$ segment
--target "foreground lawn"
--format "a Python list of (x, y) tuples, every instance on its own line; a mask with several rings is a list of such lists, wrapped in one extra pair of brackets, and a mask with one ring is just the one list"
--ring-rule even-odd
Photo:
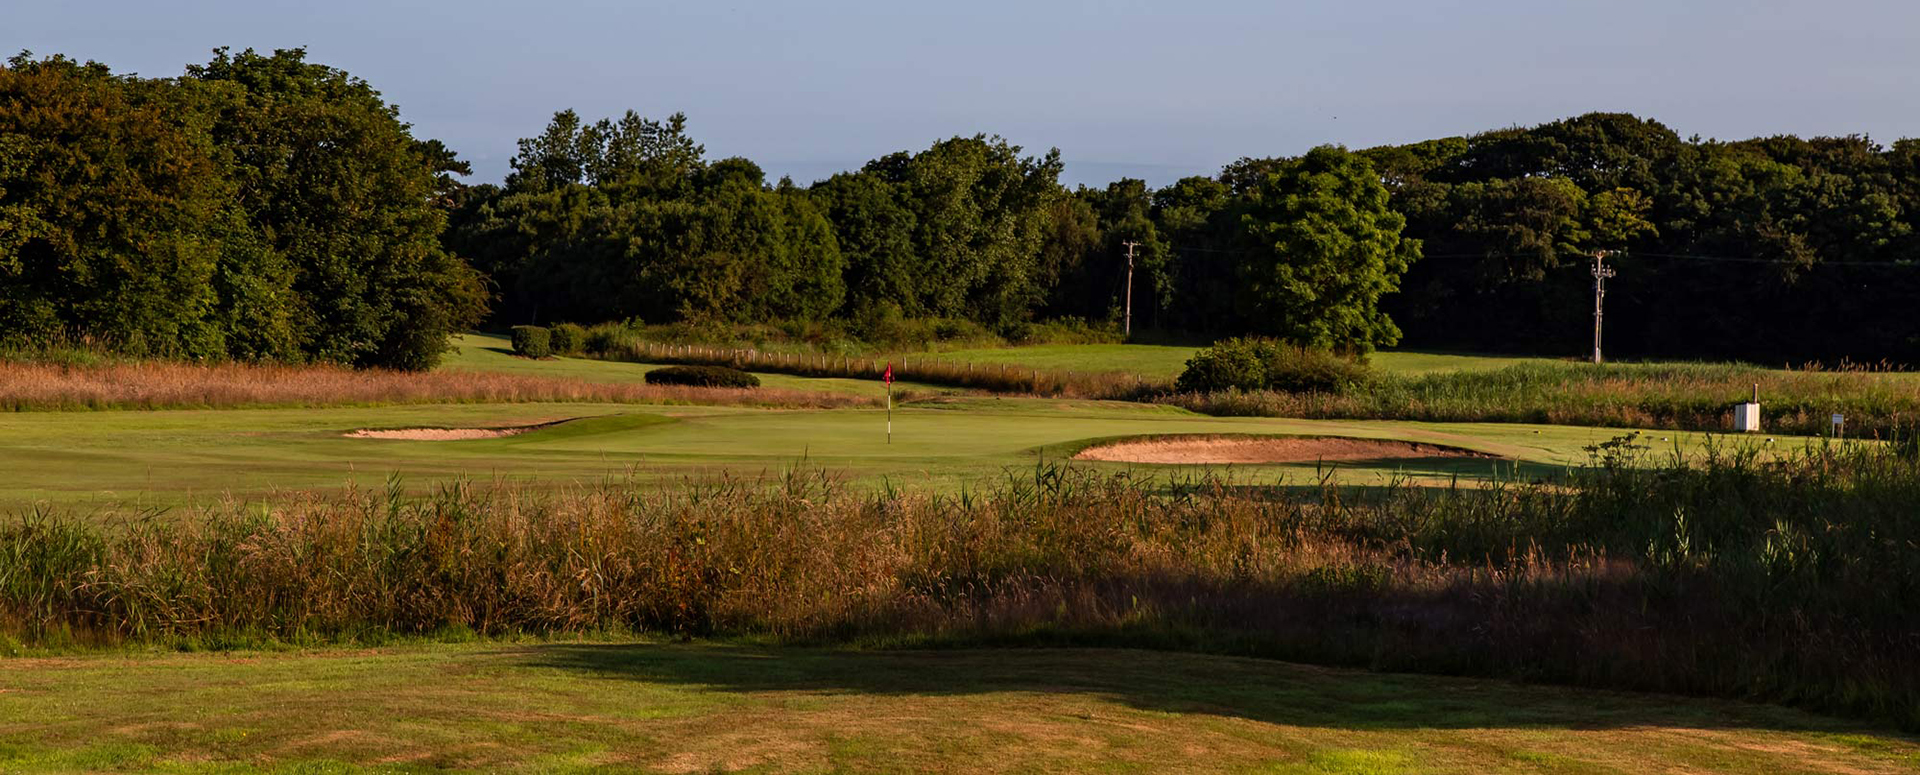
[(1785, 709), (1721, 702), (1314, 668), (1260, 660), (1118, 650), (864, 652), (691, 644), (571, 643), (433, 645), (354, 651), (114, 656), (0, 660), (0, 771), (19, 773), (146, 771), (181, 772), (462, 770), (532, 772), (1089, 772), (1432, 773), (1897, 773), (1920, 767), (1920, 746), (1900, 736)]

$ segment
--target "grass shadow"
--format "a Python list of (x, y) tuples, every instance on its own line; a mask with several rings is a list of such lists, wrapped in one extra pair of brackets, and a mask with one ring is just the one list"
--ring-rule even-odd
[(553, 644), (528, 647), (522, 654), (530, 666), (582, 672), (610, 680), (697, 686), (719, 691), (938, 697), (983, 694), (1079, 694), (1096, 696), (1147, 711), (1232, 717), (1271, 724), (1355, 730), (1455, 729), (1600, 730), (1657, 727), (1683, 729), (1752, 729), (1901, 738), (1883, 729), (1782, 707), (1717, 700), (1520, 684), (1498, 681), (1323, 668), (1262, 659), (1141, 650), (1068, 648), (875, 651), (817, 648), (774, 648), (693, 643), (689, 644)]

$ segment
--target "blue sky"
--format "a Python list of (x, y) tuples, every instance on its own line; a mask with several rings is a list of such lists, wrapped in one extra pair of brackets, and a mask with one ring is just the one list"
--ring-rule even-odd
[(803, 183), (891, 151), (923, 148), (940, 137), (980, 132), (1001, 135), (1034, 151), (1058, 146), (1069, 164), (1066, 182), (1091, 184), (1128, 174), (1160, 184), (1246, 156), (1291, 155), (1323, 142), (1359, 147), (1536, 123), (1594, 110), (1630, 111), (1660, 119), (1683, 134), (1717, 137), (1867, 133), (1882, 141), (1920, 134), (1920, 6), (1911, 0), (1706, 0), (1330, 2), (941, 2), (822, 0), (815, 2), (358, 2), (204, 2), (0, 0), (0, 50), (66, 54), (149, 76), (173, 76), (217, 46), (261, 49), (306, 46), (312, 59), (348, 70), (379, 87), (423, 136), (441, 138), (476, 165), (476, 182), (501, 178), (517, 137), (536, 134), (556, 108), (572, 107), (591, 118), (634, 109), (653, 118), (682, 110), (712, 157), (743, 155)]

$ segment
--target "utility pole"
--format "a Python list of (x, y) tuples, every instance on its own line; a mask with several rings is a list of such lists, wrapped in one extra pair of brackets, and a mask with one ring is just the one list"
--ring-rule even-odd
[(1594, 320), (1592, 362), (1596, 364), (1602, 363), (1602, 337), (1603, 305), (1606, 279), (1615, 276), (1615, 271), (1604, 264), (1604, 260), (1613, 251), (1599, 250), (1593, 253), (1593, 266), (1591, 271), (1594, 278)]
[(1127, 249), (1127, 269), (1125, 289), (1123, 335), (1130, 340), (1131, 334), (1131, 313), (1133, 278), (1135, 255), (1134, 251), (1139, 242), (1128, 241), (1122, 243)]

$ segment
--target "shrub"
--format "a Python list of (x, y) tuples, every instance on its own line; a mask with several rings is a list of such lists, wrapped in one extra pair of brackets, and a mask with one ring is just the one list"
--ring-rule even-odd
[(752, 374), (736, 369), (718, 366), (671, 366), (653, 370), (644, 375), (647, 384), (732, 388), (757, 388), (760, 384), (758, 378)]
[(1235, 390), (1247, 391), (1276, 390), (1289, 392), (1345, 394), (1367, 383), (1371, 375), (1365, 363), (1320, 349), (1301, 347), (1267, 339), (1234, 338), (1219, 342), (1198, 352), (1189, 362), (1175, 385), (1180, 391), (1202, 393)]
[(1371, 370), (1363, 361), (1339, 355), (1323, 349), (1307, 348), (1275, 343), (1271, 346), (1266, 365), (1267, 389), (1291, 392), (1317, 392), (1343, 395), (1365, 386), (1372, 378)]
[(1218, 342), (1197, 352), (1187, 361), (1185, 369), (1177, 379), (1176, 388), (1182, 392), (1205, 393), (1238, 390), (1248, 391), (1263, 389), (1267, 383), (1263, 341), (1237, 338)]
[(570, 355), (579, 353), (584, 345), (587, 331), (581, 326), (573, 323), (562, 323), (550, 328), (550, 345), (551, 353), (555, 355)]
[(1032, 344), (1035, 336), (1035, 328), (1032, 323), (1022, 320), (1013, 320), (1002, 324), (999, 329), (1000, 336), (1011, 344)]
[(515, 354), (530, 358), (545, 358), (551, 354), (551, 335), (547, 328), (536, 326), (514, 326), (511, 330), (512, 348)]
[(625, 325), (614, 323), (603, 323), (585, 330), (581, 346), (585, 352), (604, 355), (616, 352), (630, 345), (638, 339), (633, 329)]

